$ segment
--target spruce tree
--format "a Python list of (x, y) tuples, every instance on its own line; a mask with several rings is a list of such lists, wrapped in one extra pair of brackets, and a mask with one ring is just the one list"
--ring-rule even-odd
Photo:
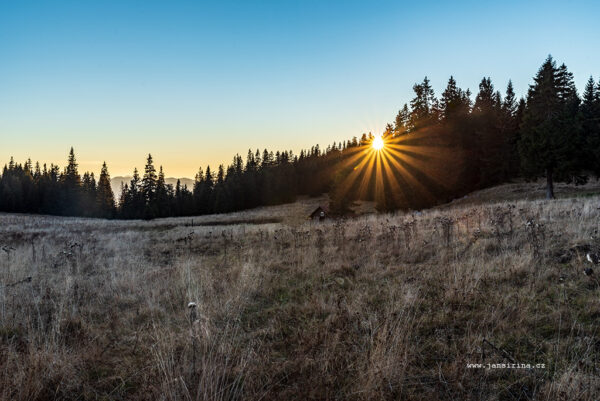
[(517, 105), (516, 96), (513, 87), (512, 81), (509, 80), (506, 91), (506, 94), (502, 106), (504, 112), (507, 117), (512, 117), (516, 114), (518, 103)]
[(213, 192), (213, 210), (218, 213), (224, 213), (228, 212), (232, 210), (232, 200), (228, 193), (225, 183), (225, 167), (221, 164), (218, 169), (216, 181)]
[(62, 214), (74, 216), (81, 214), (81, 178), (78, 172), (78, 166), (73, 147), (71, 147), (68, 158), (68, 162), (62, 175), (61, 180), (63, 188), (62, 195), (62, 208), (63, 206)]
[(98, 181), (97, 190), (96, 192), (97, 194), (96, 200), (98, 205), (98, 212), (100, 217), (109, 218), (113, 218), (115, 211), (115, 206), (114, 195), (111, 186), (110, 181), (110, 177), (106, 163), (107, 162), (103, 162), (103, 163)]
[(415, 97), (411, 101), (410, 130), (416, 130), (428, 126), (437, 121), (439, 115), (438, 110), (438, 102), (435, 96), (433, 88), (431, 87), (429, 79), (426, 76), (421, 84), (416, 84), (412, 87), (415, 93)]
[(147, 161), (145, 166), (144, 173), (141, 184), (141, 189), (145, 204), (144, 211), (144, 217), (147, 219), (151, 219), (157, 216), (155, 197), (157, 182), (157, 176), (153, 161), (151, 154), (148, 154)]
[(156, 186), (156, 193), (155, 193), (153, 209), (157, 217), (166, 217), (172, 214), (168, 187), (166, 183), (164, 172), (162, 166), (160, 166)]
[(395, 119), (394, 130), (396, 135), (401, 135), (405, 133), (409, 132), (410, 116), (410, 111), (408, 105), (405, 103), (402, 108), (398, 113)]
[(534, 82), (529, 89), (527, 99), (527, 108), (524, 115), (521, 130), (521, 138), (519, 142), (519, 150), (521, 157), (521, 165), (527, 177), (532, 178), (543, 175), (546, 177), (546, 197), (550, 199), (554, 198), (554, 180), (566, 181), (570, 180), (581, 171), (581, 159), (582, 147), (580, 131), (577, 117), (579, 100), (574, 87), (572, 76), (567, 70), (565, 66), (557, 67), (553, 58), (549, 55), (534, 78)]
[(447, 157), (446, 163), (453, 166), (454, 173), (461, 188), (455, 188), (459, 193), (466, 192), (473, 187), (473, 183), (479, 181), (478, 166), (474, 163), (476, 159), (475, 142), (473, 138), (470, 116), (471, 104), (470, 91), (459, 88), (454, 78), (451, 76), (445, 89), (442, 94), (440, 102), (441, 126), (439, 132), (441, 143), (447, 144), (445, 146), (453, 149), (452, 154)]
[(156, 170), (153, 164), (153, 160), (151, 154), (148, 154), (147, 161), (145, 166), (144, 173), (141, 184), (142, 193), (147, 204), (150, 203), (156, 190), (157, 178)]
[(130, 194), (129, 190), (128, 185), (121, 181), (120, 188), (120, 194), (118, 204), (118, 212), (119, 212), (118, 216), (121, 218), (128, 218), (128, 210), (130, 206), (129, 201), (130, 203)]
[(137, 168), (134, 168), (133, 176), (129, 184), (129, 191), (127, 192), (126, 201), (125, 203), (127, 207), (125, 208), (124, 213), (126, 218), (133, 218), (137, 219), (143, 217), (144, 211), (146, 204), (143, 192), (141, 186), (141, 180)]
[(82, 179), (81, 198), (80, 197), (81, 205), (81, 215), (88, 217), (92, 217), (96, 215), (97, 211), (96, 202), (96, 184), (94, 175), (87, 172), (85, 172)]
[(513, 88), (512, 81), (509, 80), (506, 91), (505, 97), (502, 104), (499, 120), (500, 135), (505, 139), (503, 153), (503, 173), (506, 178), (513, 178), (519, 173), (520, 167), (520, 162), (517, 144), (519, 140), (519, 128), (520, 122), (524, 108), (524, 100), (517, 102), (515, 93)]
[(583, 141), (587, 155), (587, 160), (589, 168), (596, 177), (600, 177), (600, 81), (597, 87), (592, 77), (590, 77), (586, 85), (584, 92), (581, 106), (582, 128)]
[(211, 169), (209, 164), (206, 169), (203, 188), (201, 196), (201, 214), (208, 214), (214, 211), (213, 197), (214, 185), (214, 176)]
[(64, 178), (65, 181), (69, 181), (71, 183), (75, 186), (81, 186), (81, 179), (78, 172), (78, 165), (76, 161), (76, 157), (75, 156), (73, 147), (71, 147), (69, 153), (67, 166), (65, 167)]
[(440, 109), (441, 117), (445, 123), (453, 122), (457, 119), (461, 119), (469, 113), (470, 107), (469, 91), (464, 91), (458, 87), (455, 80), (451, 75), (446, 88), (442, 94), (440, 101)]
[(498, 129), (501, 106), (501, 100), (496, 92), (490, 78), (485, 76), (479, 84), (479, 91), (474, 102), (472, 120), (473, 120), (475, 156), (479, 177), (476, 186), (480, 188), (499, 183), (504, 179), (502, 165), (505, 156), (502, 151), (507, 140)]

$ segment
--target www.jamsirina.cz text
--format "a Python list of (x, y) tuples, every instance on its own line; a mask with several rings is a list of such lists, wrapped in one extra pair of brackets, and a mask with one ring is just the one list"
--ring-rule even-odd
[(479, 363), (467, 363), (467, 368), (474, 369), (545, 369), (545, 364), (543, 363), (534, 364), (528, 363), (483, 363), (485, 364)]

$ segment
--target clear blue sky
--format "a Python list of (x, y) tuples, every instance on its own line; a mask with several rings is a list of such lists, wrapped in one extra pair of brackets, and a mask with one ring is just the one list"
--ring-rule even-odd
[(428, 75), (438, 95), (452, 73), (460, 86), (476, 92), (481, 77), (489, 75), (497, 88), (503, 90), (511, 77), (518, 95), (524, 95), (533, 75), (549, 53), (573, 71), (580, 92), (589, 75), (600, 78), (600, 1), (447, 1), (265, 1), (261, 2), (137, 1), (0, 1), (0, 164), (5, 164), (10, 156), (64, 164), (69, 147), (74, 146), (82, 168), (98, 172), (101, 161), (107, 160), (112, 175), (129, 174), (134, 166), (142, 167), (148, 151), (170, 176), (193, 176), (199, 166), (229, 163), (236, 151), (245, 156), (248, 148), (291, 149), (297, 151), (317, 143), (324, 145), (369, 131), (380, 132), (412, 94), (412, 85)]

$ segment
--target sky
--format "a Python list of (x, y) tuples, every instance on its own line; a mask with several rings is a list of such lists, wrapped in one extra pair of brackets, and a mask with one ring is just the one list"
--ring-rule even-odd
[(146, 155), (151, 152), (157, 165), (163, 165), (167, 176), (193, 177), (199, 167), (230, 163), (236, 153), (246, 156), (248, 149), (292, 150), (296, 153), (319, 143), (322, 147), (368, 132), (379, 133), (413, 95), (412, 85), (428, 76), (438, 96), (452, 74), (460, 87), (476, 92), (481, 77), (488, 76), (501, 92), (511, 78), (518, 95), (525, 95), (533, 76), (549, 53), (573, 73), (580, 92), (590, 75), (600, 79), (599, 26), (600, 2), (596, 1), (323, 1), (154, 1), (150, 0), (88, 1), (0, 1), (0, 166), (11, 158), (65, 165), (69, 148), (73, 145), (82, 171), (99, 172), (102, 161), (106, 161), (112, 176), (130, 175), (134, 167), (143, 168)]

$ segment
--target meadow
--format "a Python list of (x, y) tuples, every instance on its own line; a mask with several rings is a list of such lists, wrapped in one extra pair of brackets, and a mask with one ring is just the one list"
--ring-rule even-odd
[[(4, 400), (278, 400), (285, 399), (386, 400), (405, 399), (428, 400), (480, 400), (593, 400), (600, 394), (600, 296), (599, 271), (586, 260), (586, 253), (599, 251), (600, 198), (596, 187), (578, 190), (558, 186), (559, 200), (537, 200), (538, 184), (520, 184), (496, 189), (438, 208), (415, 213), (369, 214), (346, 220), (306, 221), (306, 216), (321, 199), (307, 199), (295, 204), (224, 215), (142, 221), (118, 221), (9, 214), (0, 215), (0, 398)], [(486, 368), (488, 364), (518, 364), (512, 368)], [(589, 277), (581, 272), (588, 266), (597, 271)], [(485, 368), (467, 367), (481, 362)]]

